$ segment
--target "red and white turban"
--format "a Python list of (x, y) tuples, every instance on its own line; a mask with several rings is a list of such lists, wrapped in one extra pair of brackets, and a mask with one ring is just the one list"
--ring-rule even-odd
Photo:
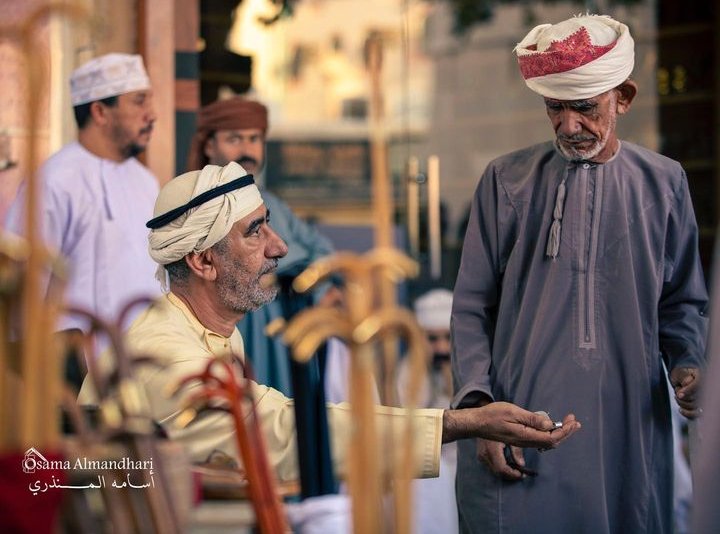
[(627, 26), (607, 16), (587, 15), (572, 18), (554, 25), (547, 24), (536, 26), (515, 48), (521, 72), (528, 88), (545, 97), (561, 100), (576, 100), (594, 97), (619, 85), (629, 77), (634, 65), (634, 42)]

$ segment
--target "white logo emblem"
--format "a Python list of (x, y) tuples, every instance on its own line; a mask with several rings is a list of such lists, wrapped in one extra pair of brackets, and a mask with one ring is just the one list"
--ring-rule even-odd
[(39, 452), (33, 447), (27, 450), (24, 456), (22, 464), (24, 473), (34, 473), (38, 469), (45, 468), (48, 464), (48, 460)]

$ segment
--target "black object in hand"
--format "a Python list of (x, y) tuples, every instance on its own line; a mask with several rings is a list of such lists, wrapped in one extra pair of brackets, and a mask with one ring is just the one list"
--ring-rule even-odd
[(538, 475), (537, 471), (527, 467), (519, 465), (512, 456), (511, 447), (506, 445), (504, 448), (504, 454), (507, 465), (512, 468), (520, 472), (524, 475), (534, 477)]

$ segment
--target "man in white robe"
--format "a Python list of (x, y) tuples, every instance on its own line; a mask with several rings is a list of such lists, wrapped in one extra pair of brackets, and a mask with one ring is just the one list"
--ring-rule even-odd
[[(61, 253), (70, 267), (65, 292), (67, 306), (81, 308), (113, 323), (127, 303), (139, 297), (154, 297), (160, 293), (160, 286), (154, 275), (156, 266), (148, 254), (146, 221), (152, 216), (154, 203), (159, 190), (157, 180), (151, 172), (135, 158), (149, 143), (156, 116), (153, 106), (150, 82), (140, 55), (108, 54), (91, 60), (74, 71), (70, 79), (72, 103), (78, 128), (78, 139), (51, 156), (40, 168), (42, 197), (39, 204), (44, 241), (51, 250)], [(25, 189), (23, 185), (8, 214), (6, 225), (11, 232), (24, 233)], [(81, 317), (66, 315), (60, 319), (59, 330), (85, 329), (86, 323)], [(125, 326), (139, 310), (133, 310), (125, 322)]]

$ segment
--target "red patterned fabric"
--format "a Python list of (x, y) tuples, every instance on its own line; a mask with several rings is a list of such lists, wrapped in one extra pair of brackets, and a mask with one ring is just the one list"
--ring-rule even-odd
[(602, 56), (615, 47), (617, 41), (604, 46), (593, 45), (589, 34), (584, 26), (577, 31), (561, 41), (554, 41), (545, 51), (518, 57), (519, 66), (524, 79), (526, 79), (569, 71), (593, 61)]

